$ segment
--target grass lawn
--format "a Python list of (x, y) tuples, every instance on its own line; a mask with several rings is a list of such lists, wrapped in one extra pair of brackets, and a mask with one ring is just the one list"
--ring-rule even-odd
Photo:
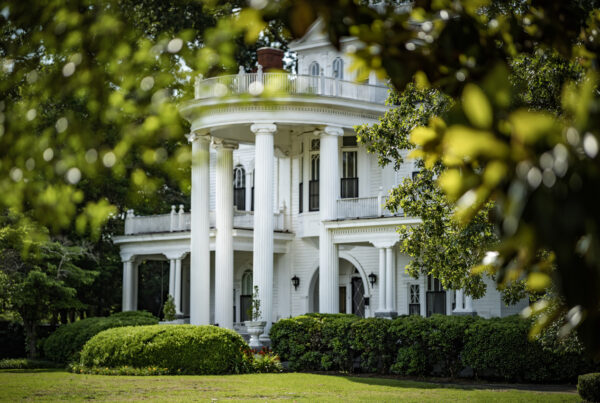
[(144, 377), (122, 376), (78, 375), (59, 370), (1, 370), (0, 375), (0, 401), (44, 400), (48, 401), (71, 400), (120, 401), (142, 400), (161, 401), (194, 401), (229, 400), (260, 401), (286, 400), (295, 401), (402, 401), (410, 402), (439, 401), (461, 401), (560, 402), (571, 402), (580, 401), (577, 394), (571, 393), (539, 392), (505, 389), (500, 390), (475, 388), (468, 386), (444, 386), (433, 384), (390, 379), (334, 376), (298, 373), (233, 375), (227, 376), (155, 376)]

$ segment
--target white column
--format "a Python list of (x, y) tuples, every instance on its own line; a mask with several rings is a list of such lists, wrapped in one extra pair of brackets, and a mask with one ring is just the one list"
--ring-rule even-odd
[(192, 178), (191, 203), (190, 280), (190, 323), (194, 325), (205, 325), (210, 323), (210, 264), (209, 233), (210, 229), (209, 214), (210, 183), (209, 166), (209, 138), (208, 134), (194, 133), (188, 137), (192, 144), (192, 165), (191, 174)]
[(233, 149), (237, 148), (237, 144), (215, 139), (213, 144), (217, 151), (216, 162), (216, 238), (215, 261), (215, 321), (221, 327), (233, 329), (233, 321), (232, 314), (233, 310), (234, 266), (233, 237)]
[(463, 303), (463, 298), (464, 296), (463, 289), (460, 289), (456, 290), (456, 296), (455, 307), (454, 312), (464, 312)]
[(386, 276), (386, 265), (385, 248), (378, 248), (379, 252), (379, 280), (378, 278), (379, 286), (379, 299), (378, 312), (386, 312), (386, 283), (387, 285)]
[(122, 311), (132, 311), (131, 301), (132, 302), (132, 273), (132, 264), (131, 260), (123, 260), (123, 272), (122, 295)]
[(131, 263), (132, 268), (131, 272), (132, 278), (132, 285), (131, 298), (132, 296), (131, 305), (131, 310), (137, 311), (138, 307), (138, 294), (139, 272), (139, 263), (134, 259)]
[(181, 307), (182, 273), (182, 264), (181, 266), (182, 261), (181, 257), (175, 259), (175, 277), (174, 294), (175, 308), (177, 316), (182, 314)]
[(338, 147), (338, 138), (343, 135), (343, 129), (339, 127), (326, 126), (321, 133), (320, 142), (320, 153), (319, 200), (320, 218), (319, 257), (319, 308), (321, 313), (339, 313), (339, 271), (338, 248), (333, 242), (330, 232), (325, 229), (325, 221), (337, 218), (337, 202), (340, 190)]
[(251, 130), (255, 135), (255, 161), (254, 196), (255, 200), (253, 252), (253, 286), (258, 286), (258, 292), (261, 310), (260, 320), (268, 322), (264, 333), (268, 335), (272, 319), (273, 267), (273, 190), (274, 174), (273, 170), (274, 150), (274, 134), (278, 127), (270, 122), (251, 125)]
[(465, 311), (470, 313), (474, 312), (473, 307), (473, 300), (472, 296), (468, 295), (465, 295)]
[(173, 296), (174, 298), (175, 282), (175, 259), (169, 259), (170, 264), (169, 273), (169, 295)]
[(385, 248), (386, 256), (386, 278), (387, 282), (386, 287), (386, 311), (390, 312), (394, 311), (393, 300), (393, 255), (393, 249), (390, 247)]

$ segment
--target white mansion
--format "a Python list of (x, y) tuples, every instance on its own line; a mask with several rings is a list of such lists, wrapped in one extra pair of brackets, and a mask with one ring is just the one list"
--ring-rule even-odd
[[(473, 300), (460, 290), (444, 290), (436, 279), (425, 277), (414, 279), (404, 272), (408, 257), (397, 252), (397, 226), (417, 223), (419, 219), (389, 212), (382, 207), (388, 191), (414, 172), (413, 163), (408, 160), (399, 171), (379, 167), (376, 156), (368, 154), (356, 141), (354, 125), (375, 123), (386, 110), (387, 87), (373, 76), (367, 82), (356, 83), (348, 70), (349, 59), (330, 45), (317, 22), (304, 38), (291, 44), (289, 48), (297, 54), (299, 75), (271, 71), (271, 67), (281, 67), (282, 52), (267, 48), (259, 50), (259, 71), (200, 80), (195, 83), (195, 99), (181, 106), (180, 112), (191, 124), (190, 140), (193, 154), (191, 212), (173, 206), (171, 213), (151, 216), (136, 216), (129, 210), (125, 222), (125, 234), (114, 239), (120, 247), (123, 264), (123, 310), (137, 310), (138, 265), (141, 260), (170, 260), (169, 293), (174, 296), (177, 312), (194, 324), (214, 324), (239, 330), (247, 317), (254, 286), (258, 286), (262, 319), (269, 324), (279, 319), (311, 312), (352, 313), (367, 317), (377, 316), (390, 317), (400, 314), (475, 313), (485, 317), (503, 316), (519, 312), (523, 305), (506, 307), (491, 280), (485, 298)], [(343, 40), (342, 47), (358, 46), (356, 39)]]

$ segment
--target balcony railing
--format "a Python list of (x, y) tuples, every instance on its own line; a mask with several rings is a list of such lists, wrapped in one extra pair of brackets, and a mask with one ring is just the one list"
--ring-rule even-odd
[(256, 73), (242, 73), (235, 75), (227, 75), (204, 79), (198, 79), (195, 83), (195, 99), (203, 99), (242, 95), (258, 96), (263, 95), (273, 96), (296, 95), (314, 95), (334, 97), (364, 101), (384, 105), (388, 94), (388, 87), (379, 85), (373, 85), (341, 80), (329, 77), (321, 76), (300, 75), (284, 73), (264, 73), (260, 71)]
[(403, 212), (401, 211), (393, 213), (383, 207), (387, 199), (383, 196), (374, 196), (372, 197), (351, 198), (341, 199), (337, 200), (337, 215), (338, 219), (368, 218), (396, 216), (403, 216)]
[[(167, 214), (146, 216), (135, 216), (133, 210), (128, 211), (125, 221), (125, 235), (186, 231), (191, 230), (191, 213), (183, 211), (182, 205), (177, 213), (174, 206), (172, 206), (171, 214)], [(233, 227), (243, 229), (253, 229), (254, 219), (254, 213), (251, 211), (239, 211), (234, 209)], [(286, 230), (285, 215), (283, 211), (274, 214), (274, 222), (273, 227), (274, 231), (282, 231)], [(210, 211), (210, 226), (214, 229), (216, 222), (216, 215), (214, 211)]]

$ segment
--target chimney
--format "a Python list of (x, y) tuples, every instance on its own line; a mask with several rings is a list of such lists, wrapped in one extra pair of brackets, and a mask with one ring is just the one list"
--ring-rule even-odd
[(284, 52), (279, 49), (268, 47), (262, 47), (257, 50), (257, 55), (258, 63), (263, 67), (263, 71), (276, 70), (283, 70), (283, 60)]

